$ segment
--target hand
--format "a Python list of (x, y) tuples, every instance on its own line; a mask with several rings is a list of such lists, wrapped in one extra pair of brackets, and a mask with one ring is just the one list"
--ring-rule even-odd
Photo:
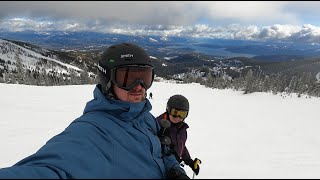
[(185, 163), (189, 166), (190, 166), (190, 167), (195, 173), (197, 176), (199, 173), (200, 168), (199, 164), (201, 164), (201, 160), (197, 158), (196, 157), (193, 161), (192, 159), (186, 161)]
[(168, 177), (166, 178), (171, 179), (190, 179), (188, 176), (181, 172), (175, 169), (170, 169), (169, 174), (168, 172)]

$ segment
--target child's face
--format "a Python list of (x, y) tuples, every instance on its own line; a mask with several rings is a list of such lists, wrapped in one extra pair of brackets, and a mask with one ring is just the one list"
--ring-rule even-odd
[(178, 123), (184, 120), (185, 119), (183, 119), (179, 117), (174, 118), (172, 115), (169, 115), (170, 121), (173, 123)]

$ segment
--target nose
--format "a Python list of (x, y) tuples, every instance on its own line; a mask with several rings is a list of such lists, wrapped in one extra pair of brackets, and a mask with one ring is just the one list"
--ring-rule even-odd
[(139, 85), (135, 86), (134, 90), (142, 90), (140, 89), (144, 88), (141, 84), (137, 84)]

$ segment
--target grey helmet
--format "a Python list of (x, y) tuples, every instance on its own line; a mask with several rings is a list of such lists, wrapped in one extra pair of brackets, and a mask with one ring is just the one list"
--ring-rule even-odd
[(189, 102), (187, 98), (182, 95), (174, 95), (170, 97), (167, 103), (167, 112), (170, 112), (171, 108), (173, 108), (189, 111)]
[(97, 82), (101, 87), (101, 89), (105, 95), (109, 93), (113, 93), (112, 88), (110, 88), (112, 84), (111, 79), (111, 71), (112, 69), (120, 66), (133, 65), (147, 65), (153, 67), (153, 65), (149, 56), (143, 48), (137, 45), (130, 43), (123, 43), (119, 44), (113, 45), (107, 48), (103, 53), (98, 63)]

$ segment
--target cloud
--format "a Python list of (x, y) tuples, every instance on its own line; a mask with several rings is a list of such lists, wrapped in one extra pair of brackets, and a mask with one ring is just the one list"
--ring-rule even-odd
[(1, 22), (1, 27), (3, 28), (7, 28), (8, 30), (15, 31), (22, 31), (31, 29), (35, 31), (40, 31), (44, 29), (48, 31), (50, 30), (54, 30), (55, 28), (55, 26), (50, 22), (40, 22), (35, 20), (29, 19), (18, 18), (14, 18), (6, 21)]
[(99, 21), (94, 21), (89, 24), (81, 23), (77, 21), (69, 21), (65, 20), (55, 21), (48, 21), (44, 20), (38, 21), (30, 19), (14, 18), (6, 21), (0, 22), (1, 31), (20, 31), (29, 30), (42, 32), (55, 30), (62, 31), (89, 31), (105, 33), (112, 33), (129, 35), (142, 36), (148, 35), (166, 37), (179, 36), (200, 37), (243, 40), (277, 40), (303, 42), (315, 42), (320, 43), (320, 27), (307, 24), (301, 26), (297, 25), (283, 24), (276, 24), (269, 26), (260, 27), (253, 25), (248, 25), (232, 24), (214, 27), (207, 24), (197, 24), (193, 26), (179, 26), (169, 25), (165, 26), (159, 25), (122, 25), (118, 24), (112, 25), (105, 25)]
[(293, 35), (292, 34), (296, 33), (300, 31), (302, 27), (291, 25), (285, 25), (275, 24), (275, 25), (264, 27), (260, 30), (260, 32), (254, 35), (256, 38), (261, 39), (283, 39), (288, 38)]
[(298, 16), (292, 12), (288, 12), (283, 10), (285, 6), (286, 6), (288, 2), (279, 2), (257, 1), (258, 2), (250, 1), (247, 2), (243, 1), (236, 2), (232, 1), (216, 1), (212, 2), (202, 2), (198, 5), (203, 7), (203, 12), (205, 12), (207, 18), (210, 18), (212, 22), (221, 23), (226, 24), (226, 23), (254, 24), (256, 25), (277, 23), (296, 23), (298, 20)]
[(86, 21), (97, 20), (110, 23), (137, 24), (152, 24), (175, 25), (185, 25), (196, 21), (198, 16), (188, 11), (193, 4), (180, 2), (153, 2), (115, 1), (111, 2), (97, 1), (92, 2), (86, 1), (81, 1), (77, 2), (73, 1), (49, 1), (43, 2), (39, 1), (35, 2), (30, 1), (26, 2), (17, 2), (0, 2), (0, 15), (2, 18), (9, 17), (23, 16), (32, 17), (49, 17), (55, 19), (66, 19)]
[(289, 38), (291, 41), (308, 42), (315, 42), (320, 43), (320, 27), (317, 27), (309, 24), (305, 24), (307, 25), (302, 26), (300, 30), (292, 34)]
[[(282, 1), (278, 2), (274, 1), (240, 1), (242, 2), (228, 1), (143, 1), (132, 2), (126, 1), (81, 1), (77, 2), (71, 1), (29, 1), (25, 2), (21, 1), (0, 1), (0, 28), (4, 31), (21, 31), (25, 30), (44, 31), (50, 31), (54, 30), (65, 31), (91, 31), (107, 33), (114, 33), (132, 35), (157, 35), (165, 37), (174, 36), (208, 37), (215, 38), (239, 39), (248, 40), (281, 40), (311, 42), (320, 42), (320, 29), (311, 23), (310, 17), (319, 17), (320, 13), (317, 8), (320, 6), (320, 2), (294, 2)], [(206, 23), (198, 23), (205, 19)]]
[(100, 21), (104, 23), (109, 23), (151, 25), (182, 25), (184, 26), (197, 24), (199, 20), (204, 18), (209, 20), (209, 24), (230, 24), (239, 23), (256, 24), (291, 24), (302, 23), (303, 15), (311, 14), (314, 15), (320, 15), (320, 12), (315, 8), (320, 6), (320, 2), (292, 2), (282, 1), (278, 2), (274, 1), (241, 1), (239, 2), (231, 1), (142, 1), (59, 1), (0, 1), (0, 19), (21, 17), (30, 18), (46, 17), (56, 20), (60, 20), (64, 19), (81, 21), (85, 22), (94, 21)]

